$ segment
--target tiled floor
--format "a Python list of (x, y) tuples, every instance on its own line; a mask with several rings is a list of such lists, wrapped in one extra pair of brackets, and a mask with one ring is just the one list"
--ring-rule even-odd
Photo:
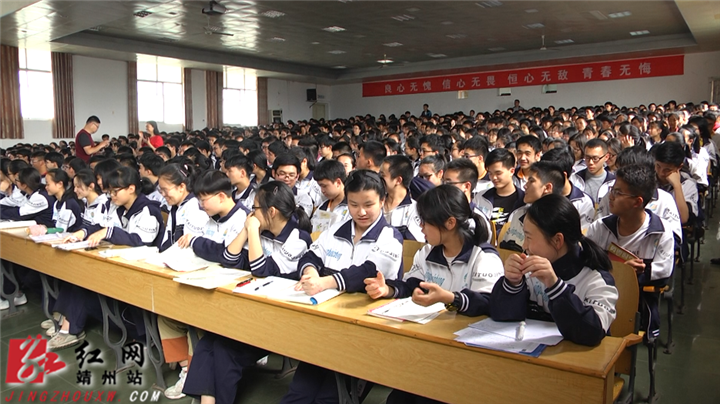
[[(664, 354), (661, 346), (658, 354), (657, 369), (657, 387), (660, 403), (669, 404), (679, 403), (710, 404), (720, 404), (720, 324), (717, 320), (720, 316), (720, 266), (709, 265), (710, 258), (720, 255), (719, 243), (715, 240), (718, 224), (716, 219), (710, 219), (711, 229), (707, 233), (707, 241), (702, 247), (700, 262), (695, 264), (695, 272), (692, 284), (686, 284), (686, 301), (684, 315), (676, 314), (674, 318), (675, 351), (672, 355)], [(0, 369), (5, 373), (9, 340), (37, 335), (41, 331), (39, 325), (44, 318), (39, 303), (38, 293), (29, 293), (29, 303), (21, 308), (21, 314), (2, 319), (0, 323)], [(256, 371), (247, 373), (240, 385), (237, 402), (255, 404), (277, 403), (286, 391), (292, 375), (277, 380), (273, 374)], [(61, 360), (69, 365), (66, 369), (46, 377), (45, 385), (34, 390), (77, 391), (78, 387), (76, 376), (78, 369), (74, 350), (70, 348), (58, 352)], [(95, 324), (87, 330), (88, 349), (101, 348), (104, 365), (86, 364), (85, 369), (93, 370), (93, 390), (105, 390), (101, 378), (103, 369), (110, 369), (115, 363), (114, 355), (103, 343), (101, 325)], [(147, 360), (143, 370), (143, 386), (130, 386), (126, 384), (127, 372), (117, 375), (117, 396), (122, 401), (129, 401), (131, 391), (149, 391), (152, 397), (152, 384), (156, 378)], [(647, 350), (640, 348), (635, 397), (637, 402), (646, 398), (648, 389)], [(365, 401), (370, 404), (383, 404), (389, 390), (377, 385)], [(0, 389), (0, 396), (4, 398), (22, 391), (26, 394), (34, 389), (5, 384), (3, 374)], [(165, 379), (170, 385), (177, 380), (178, 370), (171, 370), (165, 366)], [(271, 356), (269, 368), (278, 368), (281, 362), (279, 357)], [(172, 401), (161, 395), (160, 402), (191, 403), (189, 398)], [(666, 324), (663, 324), (662, 342), (666, 340)], [(681, 300), (678, 287), (676, 302)], [(665, 320), (665, 305), (661, 312)]]

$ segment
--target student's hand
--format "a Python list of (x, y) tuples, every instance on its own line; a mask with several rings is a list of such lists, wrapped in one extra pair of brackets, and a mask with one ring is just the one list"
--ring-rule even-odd
[(300, 280), (300, 284), (302, 287), (302, 289), (307, 295), (312, 296), (323, 291), (328, 288), (325, 285), (324, 278), (314, 274), (309, 274), (307, 275), (303, 275)]
[(100, 242), (104, 240), (107, 235), (107, 228), (103, 228), (89, 236), (87, 239), (88, 242), (90, 247), (94, 247), (98, 245)]
[(636, 258), (638, 259), (632, 259), (625, 262), (625, 264), (629, 265), (631, 267), (635, 270), (636, 274), (640, 274), (644, 272), (645, 270), (645, 264), (642, 259)]
[(667, 180), (669, 184), (674, 188), (672, 189), (679, 189), (680, 186), (681, 188), (681, 178), (679, 170), (676, 170), (667, 176)]
[(633, 147), (635, 144), (634, 140), (631, 136), (625, 135), (626, 136), (621, 136), (620, 139), (622, 147), (623, 148)]
[(28, 231), (31, 236), (38, 236), (43, 235), (47, 233), (47, 227), (43, 225), (39, 224), (41, 225), (35, 225), (28, 227)]
[(548, 288), (554, 285), (558, 279), (550, 262), (546, 258), (535, 255), (525, 258), (523, 265), (523, 275), (530, 272), (530, 276), (536, 278)]
[(511, 285), (515, 286), (519, 285), (522, 281), (524, 274), (523, 270), (523, 266), (524, 262), (527, 257), (524, 253), (520, 254), (513, 254), (508, 257), (505, 262), (504, 267), (504, 274), (505, 278)]
[(298, 282), (295, 286), (295, 291), (300, 291), (304, 290), (303, 287), (302, 282), (302, 278), (309, 275), (319, 277), (319, 274), (316, 268), (312, 266), (309, 266), (304, 268), (303, 272), (303, 276), (301, 277), (301, 281)]
[[(421, 282), (418, 289), (417, 287), (413, 292), (412, 297), (412, 301), (417, 304), (426, 307), (434, 304), (438, 302), (441, 302), (445, 304), (449, 304), (453, 302), (455, 298), (453, 293), (444, 289), (435, 283), (425, 282)], [(422, 289), (428, 290), (426, 294)]]
[(389, 288), (386, 283), (383, 273), (381, 271), (377, 271), (376, 277), (364, 279), (366, 293), (373, 299), (377, 299), (387, 297), (389, 294)]
[(262, 230), (262, 225), (259, 219), (253, 215), (251, 213), (246, 219), (244, 227), (249, 231), (253, 231), (253, 230), (258, 232)]
[(193, 236), (190, 234), (185, 234), (179, 239), (178, 239), (177, 243), (178, 247), (183, 248), (188, 248), (192, 239)]
[(62, 241), (62, 243), (70, 243), (77, 242), (83, 240), (84, 236), (84, 232), (82, 230), (74, 232), (70, 235), (65, 237)]

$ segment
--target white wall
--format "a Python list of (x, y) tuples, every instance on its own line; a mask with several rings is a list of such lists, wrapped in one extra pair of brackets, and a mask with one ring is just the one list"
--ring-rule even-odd
[(451, 92), (362, 98), (362, 83), (332, 86), (332, 97), (335, 101), (329, 118), (346, 118), (355, 115), (401, 114), (408, 110), (417, 116), (422, 110), (422, 104), (427, 103), (433, 113), (443, 114), (473, 109), (480, 112), (512, 107), (514, 99), (519, 98), (523, 107), (546, 107), (553, 104), (556, 108), (565, 107), (603, 104), (607, 101), (611, 101), (621, 106), (634, 106), (651, 102), (664, 103), (672, 99), (682, 102), (698, 102), (709, 99), (710, 91), (710, 77), (720, 76), (720, 52), (686, 54), (684, 72), (683, 76), (675, 76), (611, 81), (605, 82), (557, 84), (557, 94), (541, 94), (541, 86), (516, 87), (512, 88), (512, 95), (500, 97), (496, 89), (477, 90), (469, 91), (467, 99), (457, 100), (457, 92)]
[(281, 109), (283, 112), (283, 120), (288, 121), (309, 120), (312, 116), (312, 111), (311, 107), (313, 103), (306, 101), (307, 97), (306, 90), (308, 89), (317, 88), (318, 103), (327, 103), (326, 113), (328, 117), (332, 117), (334, 105), (331, 106), (332, 96), (332, 90), (330, 86), (317, 84), (274, 79), (268, 78), (268, 101), (267, 110), (274, 110)]
[(188, 128), (195, 130), (204, 129), (207, 125), (207, 109), (205, 71), (201, 70), (191, 69), (191, 81), (193, 116), (193, 128)]
[(75, 55), (73, 59), (73, 66), (75, 114), (75, 133), (84, 126), (88, 116), (95, 115), (102, 121), (99, 131), (93, 136), (99, 140), (102, 134), (108, 134), (112, 137), (115, 137), (128, 134), (127, 77), (127, 62), (79, 56)]

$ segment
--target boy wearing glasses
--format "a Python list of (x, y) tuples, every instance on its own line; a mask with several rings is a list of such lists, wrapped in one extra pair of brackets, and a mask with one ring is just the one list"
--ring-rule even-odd
[(465, 142), (462, 156), (474, 163), (478, 171), (478, 180), (472, 194), (480, 194), (493, 187), (489, 174), (485, 166), (485, 162), (489, 149), (489, 144), (487, 138), (480, 136), (476, 136), (469, 139)]
[(305, 192), (298, 189), (296, 185), (298, 180), (301, 164), (298, 158), (291, 153), (287, 152), (278, 155), (274, 160), (273, 169), (273, 178), (286, 184), (291, 188), (295, 197), (296, 204), (304, 209), (309, 218), (312, 216), (314, 206), (312, 198)]
[[(664, 286), (672, 274), (675, 242), (672, 230), (664, 224), (660, 217), (646, 209), (646, 205), (651, 201), (657, 185), (652, 168), (644, 164), (622, 166), (618, 171), (615, 183), (608, 193), (611, 214), (593, 223), (588, 230), (587, 237), (605, 249), (610, 251), (616, 245), (630, 252), (636, 257), (624, 262), (635, 269), (640, 287), (649, 285)], [(660, 318), (658, 308), (658, 295), (644, 292), (641, 307), (643, 327), (649, 340), (653, 340), (659, 336)]]
[(611, 182), (615, 179), (615, 175), (605, 170), (605, 164), (608, 158), (608, 148), (606, 142), (600, 139), (591, 139), (586, 144), (584, 150), (584, 158), (587, 168), (580, 170), (577, 174), (576, 178), (578, 182), (577, 186), (590, 196), (594, 204), (597, 204), (599, 200), (603, 198), (608, 191)]

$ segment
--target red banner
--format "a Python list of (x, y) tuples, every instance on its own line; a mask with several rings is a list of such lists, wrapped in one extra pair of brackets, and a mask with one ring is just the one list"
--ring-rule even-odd
[(552, 84), (589, 82), (680, 75), (684, 74), (684, 55), (677, 55), (625, 60), (564, 65), (496, 71), (418, 78), (363, 83), (363, 97), (384, 96), (468, 90)]

